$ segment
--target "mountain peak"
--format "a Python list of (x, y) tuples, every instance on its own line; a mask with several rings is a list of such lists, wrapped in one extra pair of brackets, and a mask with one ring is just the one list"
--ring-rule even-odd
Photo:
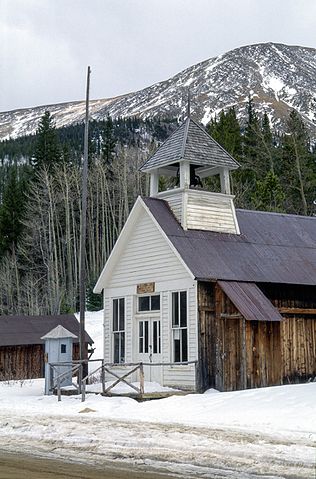
[[(294, 108), (302, 117), (314, 138), (316, 135), (316, 49), (307, 47), (268, 42), (242, 46), (215, 57), (208, 59), (189, 67), (165, 81), (160, 82), (141, 90), (116, 97), (90, 101), (91, 117), (97, 120), (105, 118), (108, 113), (113, 117), (139, 116), (143, 118), (164, 117), (184, 117), (186, 108), (187, 94), (189, 86), (192, 98), (191, 105), (192, 116), (205, 125), (222, 110), (234, 106), (238, 117), (241, 122), (246, 118), (246, 112), (249, 95), (253, 97), (255, 107), (259, 114), (266, 113), (275, 128), (282, 131), (290, 111)], [(54, 116), (57, 127), (83, 122), (85, 107), (83, 100), (53, 105), (37, 107), (0, 113), (0, 139), (35, 133), (40, 118), (47, 109)]]

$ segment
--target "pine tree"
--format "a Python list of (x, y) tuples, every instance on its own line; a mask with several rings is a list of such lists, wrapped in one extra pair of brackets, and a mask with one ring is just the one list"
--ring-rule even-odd
[(247, 122), (244, 134), (243, 141), (243, 151), (244, 161), (251, 169), (256, 170), (258, 161), (259, 142), (259, 138), (260, 124), (257, 115), (253, 105), (253, 99), (249, 97), (247, 110), (248, 116)]
[(256, 188), (255, 192), (252, 196), (253, 208), (264, 211), (284, 212), (284, 207), (285, 195), (280, 182), (279, 178), (271, 171), (269, 171), (263, 180), (258, 180), (256, 183)]
[(287, 124), (287, 133), (282, 140), (282, 156), (279, 168), (279, 175), (283, 183), (287, 185), (288, 190), (287, 195), (287, 211), (294, 213), (307, 215), (313, 213), (315, 208), (314, 204), (316, 187), (316, 166), (311, 149), (310, 142), (306, 128), (300, 116), (293, 110), (290, 114)]
[(96, 279), (94, 279), (88, 286), (86, 290), (86, 306), (88, 311), (98, 311), (102, 309), (103, 307), (103, 300), (102, 295), (93, 293), (93, 289), (96, 283)]
[(21, 180), (18, 180), (16, 168), (13, 168), (10, 175), (4, 192), (3, 199), (0, 209), (0, 256), (3, 256), (7, 252), (12, 252), (15, 248), (23, 230), (23, 225), (22, 221), (25, 210), (25, 182)]
[(267, 113), (265, 111), (261, 124), (261, 130), (259, 146), (261, 169), (263, 171), (266, 173), (270, 171), (274, 174), (275, 151), (276, 149), (273, 143), (273, 138)]
[(231, 107), (233, 108), (229, 108), (227, 112), (222, 111), (218, 121), (216, 118), (212, 119), (210, 123), (207, 128), (208, 131), (213, 138), (235, 158), (238, 159), (242, 153), (241, 142), (241, 135), (240, 126), (236, 116), (235, 108)]
[(60, 146), (57, 138), (55, 126), (50, 112), (46, 111), (40, 121), (37, 131), (37, 140), (35, 148), (34, 156), (32, 160), (32, 163), (36, 170), (44, 167), (48, 170), (52, 169), (58, 164), (62, 161), (62, 154)]
[(102, 148), (101, 146), (102, 154), (102, 159), (106, 165), (110, 167), (111, 163), (112, 163), (115, 152), (116, 142), (114, 135), (114, 128), (112, 119), (108, 114), (102, 133)]

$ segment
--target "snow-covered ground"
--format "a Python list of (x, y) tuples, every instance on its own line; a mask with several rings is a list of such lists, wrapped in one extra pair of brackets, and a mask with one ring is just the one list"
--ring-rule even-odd
[[(43, 379), (22, 382), (0, 383), (0, 448), (9, 451), (18, 451), (62, 458), (94, 464), (109, 462), (131, 464), (140, 468), (152, 467), (185, 477), (234, 478), (313, 478), (315, 473), (316, 447), (316, 383), (293, 385), (225, 393), (210, 390), (203, 394), (191, 394), (141, 403), (126, 397), (104, 397), (90, 393), (83, 404), (79, 396), (63, 396), (60, 403), (55, 396), (43, 396)], [(98, 336), (98, 318), (102, 317), (101, 313), (88, 315), (87, 329), (93, 338)], [(146, 384), (149, 391), (155, 385)]]

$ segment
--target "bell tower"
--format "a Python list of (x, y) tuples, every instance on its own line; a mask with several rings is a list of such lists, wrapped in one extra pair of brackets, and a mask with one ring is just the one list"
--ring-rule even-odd
[[(188, 115), (186, 119), (170, 136), (145, 163), (140, 170), (150, 174), (150, 196), (162, 199), (168, 202), (170, 207), (183, 228), (184, 229), (196, 229), (239, 234), (239, 229), (237, 221), (233, 199), (230, 188), (230, 171), (238, 168), (240, 164), (225, 150), (197, 123)], [(221, 187), (221, 193), (210, 192), (203, 189), (201, 179), (219, 174)], [(178, 186), (173, 189), (159, 192), (159, 176), (177, 177)]]

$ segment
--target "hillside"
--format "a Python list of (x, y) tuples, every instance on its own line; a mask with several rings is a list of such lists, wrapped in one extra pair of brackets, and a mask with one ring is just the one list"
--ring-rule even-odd
[[(93, 119), (100, 120), (108, 114), (113, 117), (125, 117), (138, 116), (145, 119), (158, 117), (171, 118), (178, 117), (184, 114), (188, 89), (190, 88), (192, 99), (192, 113), (196, 119), (205, 124), (209, 122), (212, 116), (231, 106), (236, 106), (238, 119), (242, 122), (245, 117), (247, 103), (249, 95), (253, 96), (257, 112), (267, 112), (271, 122), (279, 131), (283, 131), (285, 122), (290, 110), (294, 108), (300, 113), (313, 137), (316, 137), (316, 49), (299, 46), (293, 46), (271, 43), (264, 43), (237, 48), (217, 57), (211, 58), (188, 68), (169, 79), (141, 90), (116, 97), (91, 101), (91, 115)], [(84, 101), (78, 101), (37, 107), (0, 113), (0, 139), (11, 138), (34, 133), (40, 118), (47, 109), (54, 115), (56, 126), (60, 127), (82, 122), (84, 117)]]

